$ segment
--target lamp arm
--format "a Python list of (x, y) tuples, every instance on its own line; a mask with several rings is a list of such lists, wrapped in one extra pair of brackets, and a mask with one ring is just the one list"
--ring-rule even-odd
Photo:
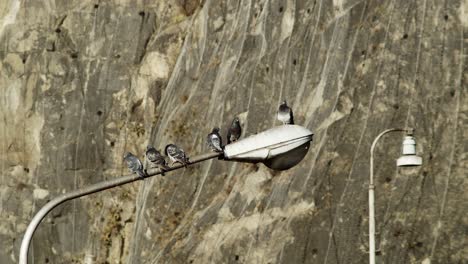
[[(27, 264), (29, 247), (34, 233), (44, 217), (53, 209), (57, 206), (69, 200), (71, 200), (94, 193), (102, 191), (136, 181), (144, 179), (139, 176), (134, 174), (108, 180), (91, 185), (84, 188), (65, 193), (53, 199), (43, 206), (36, 214), (28, 226), (24, 235), (21, 245), (19, 259), (19, 264)], [(221, 156), (223, 153), (207, 153), (193, 158), (188, 165), (191, 165), (203, 161)], [(159, 169), (151, 169), (147, 171), (148, 178), (162, 173)], [(166, 172), (178, 169), (183, 167), (184, 165), (178, 164), (167, 169)]]
[(369, 185), (373, 185), (373, 163), (374, 149), (377, 143), (381, 137), (388, 133), (393, 132), (401, 132), (410, 131), (406, 129), (396, 128), (390, 128), (392, 129), (387, 129), (380, 133), (374, 140), (371, 146), (370, 153), (370, 172)]

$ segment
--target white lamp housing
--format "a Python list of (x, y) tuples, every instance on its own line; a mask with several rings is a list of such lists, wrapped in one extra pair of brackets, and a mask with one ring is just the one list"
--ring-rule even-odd
[(422, 165), (422, 159), (421, 157), (416, 155), (416, 144), (415, 140), (413, 136), (408, 135), (404, 138), (402, 146), (402, 155), (397, 161), (397, 167), (414, 166), (418, 166)]
[(271, 169), (280, 170), (286, 170), (298, 164), (304, 157), (308, 151), (311, 140), (312, 142), (313, 133), (304, 127), (296, 125), (282, 125), (265, 131), (246, 138), (225, 146), (224, 153), (225, 159), (229, 160), (249, 162), (262, 162)]

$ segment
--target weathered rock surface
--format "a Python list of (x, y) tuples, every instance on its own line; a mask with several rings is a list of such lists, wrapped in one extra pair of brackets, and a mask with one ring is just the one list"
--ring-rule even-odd
[(240, 115), (246, 136), (274, 126), (276, 109), (281, 100), (287, 99), (295, 111), (296, 122), (315, 132), (314, 142), (306, 158), (294, 169), (276, 173), (261, 165), (238, 164), (212, 160), (183, 170), (83, 198), (56, 208), (39, 227), (29, 254), (34, 263), (367, 263), (367, 193), (369, 148), (374, 137), (385, 128), (412, 126), (416, 128), (419, 152), (423, 153), (424, 167), (398, 170), (394, 162), (400, 151), (401, 135), (388, 135), (378, 144), (376, 161), (377, 225), (380, 263), (466, 263), (468, 256), (467, 229), (468, 117), (467, 76), (468, 4), (467, 0), (429, 1), (288, 0), (238, 1), (191, 0), (163, 1), (98, 0), (68, 1), (0, 0), (0, 170), (0, 263), (16, 263), (22, 234), (35, 212), (50, 199), (58, 194), (127, 173), (121, 158), (124, 151), (142, 153), (148, 141), (160, 148), (173, 141), (193, 155), (205, 152), (204, 138), (214, 125), (221, 125), (225, 129), (234, 115)]

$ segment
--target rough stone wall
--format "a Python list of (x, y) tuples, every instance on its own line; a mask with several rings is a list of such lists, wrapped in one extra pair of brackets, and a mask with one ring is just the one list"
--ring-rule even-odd
[(369, 0), (202, 0), (151, 1), (147, 0), (0, 0), (0, 264), (16, 263), (23, 232), (36, 211), (55, 195), (127, 173), (121, 159), (124, 152), (142, 153), (148, 141), (160, 148), (173, 141), (194, 155), (206, 152), (204, 137), (215, 124), (225, 128), (234, 115), (240, 115), (246, 136), (277, 125), (274, 114), (280, 101), (286, 98), (295, 111), (296, 122), (316, 133), (308, 156), (297, 166), (285, 172), (274, 172), (264, 166), (211, 160), (188, 168), (70, 202), (53, 210), (36, 232), (30, 254), (32, 263), (367, 263), (367, 195), (369, 148), (374, 137), (385, 128), (412, 126), (416, 128), (418, 148), (424, 159), (424, 166), (412, 169), (397, 169), (394, 162), (400, 151), (401, 134), (388, 135), (380, 142), (376, 152), (376, 214), (380, 263), (466, 263), (468, 256), (467, 230), (468, 118), (467, 78), (468, 0), (391, 0), (387, 1)]

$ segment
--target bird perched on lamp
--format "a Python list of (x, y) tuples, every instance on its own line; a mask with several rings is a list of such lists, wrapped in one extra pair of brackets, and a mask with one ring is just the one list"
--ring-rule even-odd
[(240, 138), (242, 131), (239, 119), (237, 118), (239, 117), (235, 117), (232, 122), (231, 125), (228, 130), (227, 137), (227, 144), (229, 144), (236, 141)]
[(126, 152), (124, 156), (124, 160), (126, 161), (128, 169), (133, 173), (135, 173), (142, 178), (146, 177), (147, 176), (143, 169), (143, 165), (141, 161), (134, 155), (130, 152)]
[(283, 125), (289, 124), (292, 125), (294, 124), (293, 112), (292, 110), (287, 104), (286, 100), (280, 104), (277, 114), (277, 119), (283, 123)]
[(184, 150), (174, 144), (170, 144), (166, 146), (165, 150), (165, 154), (169, 157), (171, 161), (171, 165), (177, 162), (178, 163), (182, 164), (185, 168), (189, 162), (189, 159), (186, 154)]
[(212, 132), (207, 135), (207, 143), (211, 150), (215, 152), (223, 152), (222, 138), (221, 137), (219, 133), (220, 128), (216, 127), (214, 128), (213, 128)]
[(171, 168), (167, 166), (167, 163), (163, 155), (151, 145), (148, 145), (146, 149), (146, 158), (150, 164), (154, 166), (152, 167), (156, 167), (160, 169), (162, 177), (163, 175), (164, 177), (164, 172)]

